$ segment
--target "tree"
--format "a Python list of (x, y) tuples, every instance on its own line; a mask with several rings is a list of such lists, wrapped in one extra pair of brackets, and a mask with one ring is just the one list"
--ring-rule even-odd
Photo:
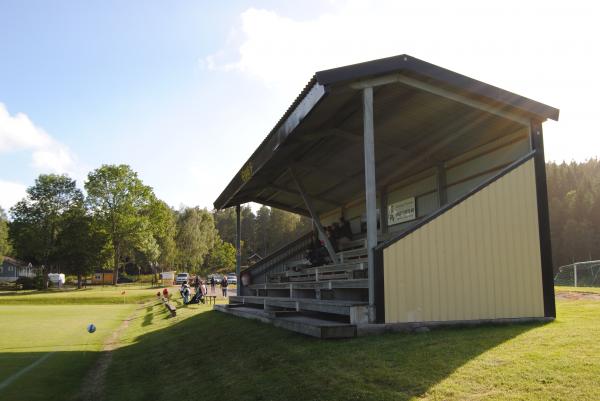
[(155, 198), (150, 205), (149, 212), (149, 217), (151, 224), (153, 235), (158, 246), (159, 252), (159, 257), (153, 261), (158, 263), (162, 266), (171, 266), (175, 263), (176, 253), (176, 247), (175, 238), (177, 229), (176, 224), (176, 213), (164, 202)]
[(230, 243), (224, 241), (217, 237), (213, 246), (206, 258), (205, 263), (206, 272), (213, 272), (217, 271), (223, 273), (230, 271), (236, 267), (236, 251), (234, 246)]
[(554, 268), (577, 261), (600, 259), (600, 161), (596, 159), (591, 159), (583, 163), (548, 163), (546, 167), (547, 174), (551, 237)]
[(83, 194), (76, 186), (75, 181), (65, 175), (48, 174), (39, 176), (32, 187), (28, 188), (26, 197), (11, 208), (12, 221), (10, 225), (10, 235), (17, 257), (39, 265), (43, 265), (49, 268), (57, 267), (57, 239), (60, 232), (63, 217), (74, 207), (80, 205), (83, 200)]
[[(242, 249), (241, 247), (242, 260), (246, 260), (251, 255), (257, 251), (256, 228), (256, 218), (250, 206), (241, 206), (241, 237)], [(236, 216), (234, 207), (213, 212), (215, 222), (215, 226), (222, 240), (231, 244), (235, 244), (236, 238)]]
[(88, 194), (87, 203), (99, 225), (107, 235), (112, 247), (113, 254), (114, 284), (118, 279), (119, 264), (125, 255), (137, 249), (153, 258), (158, 256), (158, 247), (153, 236), (148, 210), (155, 198), (150, 187), (144, 185), (135, 172), (128, 165), (105, 165), (89, 173), (85, 188)]
[(77, 275), (78, 288), (81, 288), (82, 277), (107, 264), (110, 259), (110, 249), (106, 249), (109, 245), (106, 234), (97, 228), (94, 224), (92, 217), (87, 214), (82, 202), (64, 214), (57, 240), (57, 261), (66, 272)]
[(205, 257), (213, 247), (218, 234), (214, 225), (213, 215), (206, 210), (198, 207), (180, 209), (177, 221), (177, 233), (176, 237), (177, 251), (177, 264), (185, 270), (195, 272), (203, 263)]
[(8, 224), (7, 217), (3, 209), (0, 206), (0, 256), (6, 256), (12, 254), (12, 248), (10, 244), (9, 239)]

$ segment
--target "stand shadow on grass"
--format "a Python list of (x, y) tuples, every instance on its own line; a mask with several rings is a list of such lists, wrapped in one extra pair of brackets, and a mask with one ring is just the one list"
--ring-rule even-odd
[(186, 319), (167, 328), (140, 336), (134, 344), (114, 351), (112, 364), (107, 377), (107, 400), (171, 400), (194, 399), (200, 395), (205, 400), (233, 399), (238, 400), (294, 400), (407, 399), (420, 396), (465, 363), (484, 352), (539, 325), (527, 324), (456, 329), (446, 329), (420, 334), (388, 334), (347, 340), (327, 341), (310, 338), (257, 322), (208, 311)]

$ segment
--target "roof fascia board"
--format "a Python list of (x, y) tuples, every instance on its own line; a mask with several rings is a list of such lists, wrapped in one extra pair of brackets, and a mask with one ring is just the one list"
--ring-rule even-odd
[(510, 120), (521, 124), (528, 127), (530, 119), (509, 112), (503, 108), (490, 106), (490, 105), (445, 89), (398, 73), (395, 73), (366, 80), (363, 80), (349, 84), (352, 89), (361, 90), (367, 87), (373, 87), (396, 83), (400, 83), (411, 87), (420, 90), (458, 102), (466, 105)]
[[(214, 205), (217, 210), (227, 207), (232, 206), (231, 201), (245, 185), (249, 181), (260, 171), (289, 136), (323, 98), (327, 93), (325, 86), (315, 82), (305, 95), (298, 103), (283, 122), (279, 124), (252, 155), (232, 180), (220, 197), (215, 201)], [(226, 199), (222, 199), (222, 196), (229, 192), (229, 194)], [(245, 173), (246, 177), (241, 177)], [(246, 174), (251, 173), (249, 177)]]

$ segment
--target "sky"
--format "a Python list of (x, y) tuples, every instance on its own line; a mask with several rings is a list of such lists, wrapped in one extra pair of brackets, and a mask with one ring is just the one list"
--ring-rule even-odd
[(600, 131), (597, 126), (600, 60), (600, 3), (591, 1), (424, 1), (304, 0), (300, 2), (262, 1), (129, 1), (115, 0), (90, 1), (0, 0), (0, 206), (6, 210), (19, 200), (40, 173), (66, 173), (75, 179), (81, 189), (88, 173), (104, 164), (129, 164), (159, 197), (175, 208), (185, 205), (212, 208), (212, 203), (252, 153), (316, 71), (399, 54), (410, 55), (561, 109), (559, 122), (544, 123), (546, 160), (582, 161), (600, 155)]

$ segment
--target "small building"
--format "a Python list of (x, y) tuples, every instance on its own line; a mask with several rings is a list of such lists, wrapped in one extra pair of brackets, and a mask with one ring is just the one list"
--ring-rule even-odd
[(5, 257), (0, 257), (2, 260), (0, 267), (0, 281), (12, 282), (16, 281), (19, 277), (27, 277), (32, 278), (36, 276), (36, 271), (32, 264), (28, 263), (9, 257), (3, 256)]
[(102, 271), (97, 271), (93, 273), (91, 283), (95, 285), (104, 284), (113, 284), (114, 273), (113, 271), (105, 270), (100, 270)]
[(263, 259), (258, 253), (254, 253), (248, 257), (247, 260), (248, 265), (253, 265)]
[(159, 277), (163, 285), (171, 285), (175, 284), (176, 275), (176, 271), (165, 271), (161, 272)]
[[(408, 325), (444, 324), (554, 319), (555, 311), (552, 262), (542, 125), (547, 119), (558, 120), (560, 110), (407, 55), (393, 57), (317, 72), (214, 203), (215, 210), (237, 207), (237, 271), (240, 275), (240, 204), (254, 202), (311, 217), (316, 229), (245, 269), (248, 280), (228, 301), (236, 307), (219, 309), (237, 315), (252, 314), (251, 306), (261, 310), (256, 316), (264, 320), (276, 315), (277, 310), (340, 315), (346, 319), (348, 330), (329, 331), (334, 336), (356, 333), (363, 324)], [(278, 326), (297, 327), (289, 318), (278, 318)], [(336, 237), (336, 225), (344, 225), (344, 237)], [(322, 326), (316, 331), (309, 327), (302, 332), (323, 335)]]

